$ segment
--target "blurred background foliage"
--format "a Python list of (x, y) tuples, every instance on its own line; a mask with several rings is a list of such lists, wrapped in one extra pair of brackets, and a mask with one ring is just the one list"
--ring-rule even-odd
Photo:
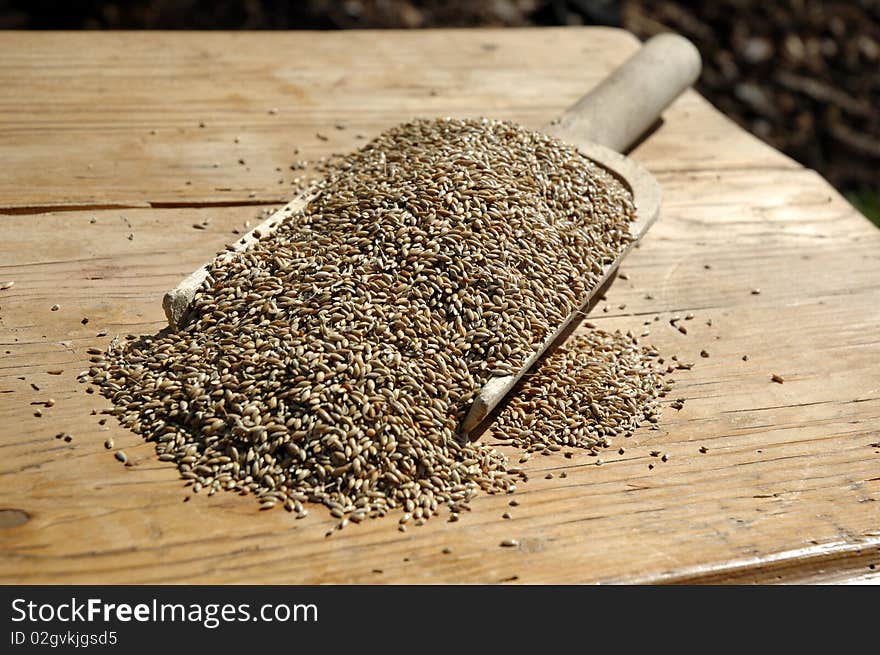
[(704, 70), (698, 90), (741, 126), (803, 164), (819, 171), (879, 226), (880, 217), (880, 0), (718, 0), (714, 2), (653, 0), (143, 0), (127, 2), (103, 0), (0, 0), (0, 29), (328, 29), (567, 25), (606, 25), (624, 27), (643, 38), (670, 29), (690, 37), (699, 47), (704, 59)]

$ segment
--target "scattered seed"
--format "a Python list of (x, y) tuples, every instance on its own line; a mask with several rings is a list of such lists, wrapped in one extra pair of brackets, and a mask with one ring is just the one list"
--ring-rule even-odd
[(118, 450), (114, 455), (117, 460), (124, 464), (128, 463), (128, 458), (124, 451)]
[(699, 452), (705, 454), (708, 452), (708, 448), (706, 446), (702, 446), (699, 448)]
[(33, 415), (36, 417), (42, 417), (42, 411), (38, 409), (34, 411)]
[(62, 369), (49, 369), (48, 371), (47, 369), (47, 374), (52, 375), (59, 375), (63, 374), (64, 370)]
[(114, 446), (114, 442), (112, 438), (108, 438), (104, 443), (104, 447), (109, 450), (113, 448)]
[(676, 325), (677, 329), (681, 334), (686, 335), (687, 333), (687, 329), (682, 325)]
[(9, 289), (13, 287), (15, 283), (14, 281), (5, 281), (1, 283), (0, 284), (0, 290), (5, 290)]
[(761, 291), (760, 289), (756, 288), (757, 289), (752, 289), (751, 292), (752, 295), (760, 295)]
[(448, 547), (446, 547), (442, 549), (442, 553), (445, 554), (450, 554), (452, 553), (452, 549)]
[(749, 360), (749, 356), (746, 354), (745, 353), (742, 357), (742, 361), (747, 361)]
[(505, 519), (511, 519), (512, 517), (510, 513), (509, 512), (505, 512), (502, 514), (502, 518)]
[(784, 379), (783, 377), (776, 374), (771, 375), (771, 381), (777, 383), (782, 384), (784, 383)]
[(57, 304), (53, 304), (50, 308), (51, 311), (57, 311), (61, 309), (60, 305), (56, 303)]
[(701, 350), (700, 355), (701, 357), (705, 358), (709, 358), (710, 355), (709, 354), (706, 350)]
[(509, 538), (501, 540), (500, 545), (502, 547), (519, 547), (519, 541), (515, 539)]

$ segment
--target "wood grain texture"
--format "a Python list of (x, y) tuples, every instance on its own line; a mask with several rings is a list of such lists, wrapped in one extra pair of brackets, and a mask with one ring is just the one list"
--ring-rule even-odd
[[(557, 116), (639, 47), (633, 36), (612, 30), (446, 30), (397, 33), (390, 39), (387, 32), (305, 33), (149, 33), (61, 33), (5, 32), (0, 37), (0, 153), (5, 165), (0, 181), (0, 208), (28, 211), (59, 206), (160, 206), (184, 203), (224, 204), (250, 200), (285, 201), (293, 172), (287, 168), (295, 158), (312, 158), (358, 145), (357, 134), (369, 135), (413, 117), (480, 116), (515, 119), (535, 129)], [(738, 130), (719, 113), (707, 112), (708, 103), (693, 92), (669, 115), (670, 125), (643, 147), (645, 154), (669, 169), (700, 169), (718, 164), (708, 153), (723, 139), (732, 152), (724, 159), (726, 167), (792, 167), (795, 163)], [(701, 115), (700, 132), (692, 130), (688, 116)]]
[[(652, 332), (646, 340), (696, 366), (677, 375), (672, 398), (687, 398), (682, 411), (666, 408), (658, 430), (643, 429), (602, 456), (603, 466), (587, 455), (534, 457), (525, 465), (532, 478), (517, 491), (518, 507), (508, 508), (509, 497), (479, 496), (457, 524), (436, 520), (401, 535), (394, 515), (323, 537), (334, 522), (320, 508), (300, 522), (282, 511), (259, 512), (253, 499), (223, 493), (182, 502), (186, 492), (172, 465), (156, 461), (151, 445), (97, 414), (109, 404), (74, 379), (87, 364), (89, 346), (104, 347), (115, 334), (153, 334), (165, 326), (160, 297), (168, 288), (223, 247), (256, 211), (252, 206), (73, 209), (154, 202), (213, 203), (219, 196), (206, 191), (221, 177), (243, 204), (249, 189), (262, 190), (259, 202), (273, 202), (272, 164), (256, 166), (262, 147), (269, 162), (289, 162), (292, 137), (272, 124), (294, 109), (240, 123), (244, 106), (271, 105), (279, 69), (300, 81), (299, 111), (324, 129), (337, 121), (373, 130), (411, 115), (433, 115), (442, 107), (411, 80), (448, 80), (448, 107), (541, 124), (635, 49), (631, 36), (605, 29), (538, 31), (394, 33), (239, 35), (5, 35), (1, 40), (3, 153), (16, 159), (0, 183), (5, 212), (0, 218), (0, 281), (15, 280), (0, 296), (0, 579), (12, 583), (606, 582), (872, 582), (880, 558), (880, 235), (815, 173), (799, 168), (738, 130), (692, 93), (675, 104), (662, 127), (632, 154), (659, 178), (665, 195), (660, 219), (622, 267), (629, 279), (617, 279), (589, 319), (604, 328)], [(253, 170), (202, 171), (204, 186), (177, 187), (181, 171), (191, 172), (203, 144), (199, 127), (166, 138), (167, 160), (182, 167), (168, 171), (160, 164), (158, 143), (107, 162), (106, 155), (164, 114), (170, 126), (187, 115), (181, 100), (198, 88), (207, 93), (200, 106), (234, 117), (227, 126), (249, 144)], [(45, 102), (53, 70), (82, 81), (78, 89), (58, 84), (64, 102), (52, 109)], [(218, 66), (209, 53), (221, 52), (227, 69), (254, 72), (222, 87), (207, 82)], [(141, 79), (157, 85), (178, 79), (177, 92), (159, 97), (128, 81)], [(339, 148), (349, 129), (310, 146), (309, 157)], [(583, 71), (556, 67), (557, 51), (582, 54)], [(124, 468), (101, 445), (110, 435), (135, 464)], [(96, 102), (100, 85), (130, 89), (124, 101), (108, 93), (109, 112)], [(308, 42), (314, 54), (297, 62), (288, 45)], [(667, 320), (693, 312), (683, 336)], [(95, 160), (95, 176), (83, 179), (78, 164)], [(35, 403), (51, 397), (58, 402), (34, 418)], [(535, 48), (549, 58), (503, 58)], [(101, 81), (95, 62), (117, 61)], [(218, 138), (224, 158), (238, 156), (233, 146)], [(356, 87), (364, 105), (342, 103)], [(476, 53), (484, 53), (473, 75), (465, 73)], [(520, 541), (518, 549), (497, 546), (509, 536)], [(329, 78), (351, 86), (336, 96)], [(75, 437), (70, 444), (53, 438), (62, 429)], [(339, 73), (374, 70), (369, 80)], [(23, 213), (54, 204), (65, 211)], [(527, 78), (544, 85), (540, 93), (521, 82)], [(649, 454), (654, 449), (670, 454), (667, 463)], [(191, 228), (210, 217), (207, 231)], [(80, 145), (62, 148), (61, 136)]]

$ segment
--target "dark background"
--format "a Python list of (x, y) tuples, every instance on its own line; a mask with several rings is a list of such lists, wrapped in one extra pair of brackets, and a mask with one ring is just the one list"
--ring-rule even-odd
[(671, 29), (687, 36), (700, 47), (705, 67), (697, 89), (743, 127), (807, 166), (819, 171), (875, 222), (880, 223), (880, 25), (880, 0), (719, 0), (714, 2), (653, 0), (239, 0), (142, 0), (129, 2), (101, 0), (0, 0), (0, 29), (314, 29), (403, 28), (601, 24), (624, 27), (643, 38)]

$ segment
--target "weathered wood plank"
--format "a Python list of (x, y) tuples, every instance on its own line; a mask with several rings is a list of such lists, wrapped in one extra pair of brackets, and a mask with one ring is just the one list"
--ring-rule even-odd
[[(519, 488), (513, 520), (502, 520), (509, 498), (481, 496), (457, 524), (436, 520), (401, 535), (393, 515), (323, 538), (334, 522), (320, 509), (301, 522), (282, 512), (259, 512), (253, 499), (223, 494), (182, 502), (185, 492), (173, 466), (157, 462), (151, 448), (110, 420), (102, 427), (90, 412), (109, 406), (73, 379), (86, 366), (88, 346), (104, 346), (115, 333), (151, 334), (164, 327), (161, 293), (234, 237), (230, 231), (255, 215), (254, 207), (110, 210), (0, 216), (5, 245), (0, 280), (15, 279), (15, 287), (0, 293), (0, 495), (3, 499), (0, 534), (0, 580), (7, 582), (589, 582), (759, 582), (869, 578), (880, 559), (878, 521), (880, 442), (880, 235), (812, 171), (786, 170), (662, 172), (665, 202), (660, 221), (622, 266), (630, 279), (618, 279), (590, 318), (601, 326), (641, 332), (651, 320), (649, 341), (695, 366), (678, 374), (673, 396), (688, 399), (680, 412), (667, 408), (658, 431), (644, 429), (603, 456), (603, 467), (589, 456), (533, 458), (526, 464), (532, 479)], [(110, 435), (136, 463), (124, 468), (101, 446)], [(694, 312), (685, 336), (668, 326), (669, 317)], [(58, 403), (37, 419), (30, 403), (52, 396)], [(497, 547), (506, 536), (521, 540), (519, 550)], [(52, 438), (61, 429), (75, 435), (70, 445)], [(671, 454), (667, 463), (649, 455), (653, 449)], [(774, 372), (786, 378), (782, 386), (769, 381)], [(208, 231), (190, 227), (210, 217)], [(64, 368), (61, 376), (47, 375), (49, 368)]]
[[(7, 32), (0, 34), (0, 152), (5, 170), (0, 179), (0, 209), (30, 212), (60, 207), (195, 205), (287, 200), (292, 179), (291, 162), (351, 149), (382, 129), (417, 116), (487, 116), (513, 120), (537, 128), (558, 115), (638, 47), (635, 37), (615, 29), (560, 29), (530, 30), (445, 30), (412, 32), (282, 33), (58, 33)], [(697, 94), (689, 93), (668, 110), (666, 125), (639, 149), (639, 159), (655, 172), (750, 168), (794, 168), (795, 163), (738, 129)]]

